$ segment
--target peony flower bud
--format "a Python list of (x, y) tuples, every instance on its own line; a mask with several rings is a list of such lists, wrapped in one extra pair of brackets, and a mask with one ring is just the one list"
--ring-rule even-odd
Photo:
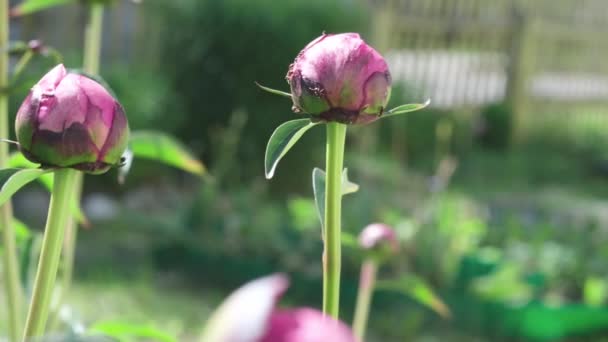
[(356, 342), (350, 330), (345, 324), (330, 317), (325, 316), (317, 310), (308, 308), (284, 309), (276, 309), (276, 302), (288, 287), (288, 280), (285, 275), (277, 274), (250, 281), (230, 295), (208, 321), (200, 341), (211, 342), (323, 342), (327, 341), (338, 342)]
[(359, 245), (365, 250), (373, 253), (381, 257), (396, 253), (398, 249), (398, 240), (395, 231), (388, 225), (380, 223), (374, 223), (365, 227), (358, 237)]
[(378, 52), (368, 45), (356, 33), (324, 34), (307, 45), (298, 55), (290, 67), (286, 78), (290, 85), (294, 111), (306, 113), (325, 121), (333, 121), (347, 124), (360, 123), (368, 123), (376, 120), (382, 115), (390, 97), (391, 83), (391, 78), (386, 61)]
[(46, 167), (54, 167), (73, 168), (94, 174), (105, 173), (110, 167), (119, 163), (128, 142), (129, 130), (128, 123), (122, 107), (105, 88), (95, 81), (83, 75), (67, 72), (64, 66), (60, 64), (50, 71), (33, 87), (17, 113), (16, 122), (16, 133), (22, 153), (30, 160)]

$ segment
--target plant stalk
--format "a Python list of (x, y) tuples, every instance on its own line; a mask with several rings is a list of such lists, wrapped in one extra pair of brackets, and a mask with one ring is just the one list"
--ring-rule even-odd
[[(89, 16), (85, 31), (83, 47), (83, 69), (87, 74), (95, 75), (99, 74), (100, 59), (102, 40), (103, 23), (104, 5), (100, 3), (93, 3), (89, 5)], [(63, 271), (62, 276), (61, 297), (62, 301), (69, 290), (72, 282), (75, 254), (76, 250), (78, 225), (74, 216), (70, 214), (66, 229), (67, 238), (64, 253), (62, 267)], [(78, 203), (80, 203), (84, 178), (84, 173), (78, 172), (72, 191)], [(56, 316), (52, 325), (54, 326), (59, 322)]]
[(102, 39), (104, 5), (101, 3), (92, 3), (90, 5), (88, 22), (85, 31), (83, 66), (85, 72), (96, 76), (99, 72), (100, 58)]
[(24, 334), (24, 341), (32, 337), (40, 336), (44, 334), (50, 304), (60, 259), (65, 230), (71, 211), (70, 204), (74, 186), (79, 172), (72, 169), (58, 169), (54, 175), (54, 182), (41, 251), (34, 284), (33, 293), (27, 318)]
[(325, 206), (324, 239), (323, 272), (324, 272), (323, 283), (323, 312), (337, 319), (339, 314), (340, 279), (341, 265), (341, 221), (342, 175), (346, 129), (346, 125), (332, 122), (327, 124), (326, 163), (326, 186), (325, 191), (326, 195)]
[(360, 278), (353, 323), (353, 330), (355, 335), (359, 341), (363, 341), (365, 336), (371, 301), (373, 294), (376, 279), (377, 269), (377, 264), (373, 259), (369, 258), (362, 263)]
[[(9, 202), (0, 207), (0, 223), (3, 233), (2, 237), (4, 250), (3, 257), (3, 265), (6, 294), (5, 292), (7, 306), (9, 341), (15, 342), (19, 340), (22, 326), (23, 315), (22, 311), (23, 305), (23, 293), (20, 285), (19, 274), (18, 252), (16, 242), (16, 237), (13, 224), (13, 213), (11, 203)], [(6, 47), (9, 43), (9, 0), (0, 0), (0, 47)], [(5, 92), (0, 95), (0, 138), (9, 138), (9, 119), (8, 96)], [(0, 89), (6, 89), (9, 84), (9, 60), (8, 49), (4, 49), (0, 54)], [(8, 156), (8, 145), (4, 143), (0, 143), (0, 168), (7, 168)]]

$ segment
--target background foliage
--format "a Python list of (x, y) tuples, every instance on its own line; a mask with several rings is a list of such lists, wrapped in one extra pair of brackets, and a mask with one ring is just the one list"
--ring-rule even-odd
[[(277, 89), (288, 89), (284, 77), (289, 64), (304, 45), (322, 32), (359, 31), (388, 55), (395, 81), (392, 104), (421, 101), (430, 93), (415, 75), (400, 76), (401, 64), (394, 54), (417, 52), (416, 69), (421, 75), (429, 58), (449, 50), (454, 73), (462, 72), (458, 53), (498, 52), (504, 57), (510, 53), (499, 42), (504, 33), (487, 29), (476, 41), (461, 26), (464, 19), (494, 22), (505, 1), (464, 6), (464, 1), (442, 2), (397, 1), (394, 13), (407, 13), (402, 22), (386, 21), (385, 1), (371, 1), (372, 6), (351, 0), (246, 1), (242, 0), (149, 0), (138, 6), (116, 3), (107, 16), (102, 73), (124, 105), (133, 129), (158, 129), (176, 135), (207, 164), (210, 173), (202, 180), (154, 163), (136, 162), (126, 186), (115, 185), (113, 175), (87, 180), (83, 206), (93, 225), (79, 235), (75, 289), (67, 301), (71, 313), (65, 326), (121, 321), (155, 327), (183, 341), (195, 339), (207, 314), (228, 291), (257, 276), (278, 271), (290, 272), (293, 283), (287, 295), (288, 303), (319, 306), (321, 240), (309, 179), (312, 168), (324, 166), (323, 130), (313, 128), (282, 161), (272, 182), (263, 179), (263, 148), (274, 127), (297, 116), (290, 111), (290, 102), (257, 89), (254, 80)], [(600, 341), (608, 330), (606, 257), (608, 175), (603, 118), (605, 103), (593, 101), (539, 103), (538, 99), (526, 102), (527, 139), (512, 145), (514, 103), (497, 97), (486, 103), (441, 105), (441, 97), (432, 108), (349, 130), (346, 161), (351, 179), (362, 186), (358, 193), (344, 197), (344, 230), (354, 236), (369, 222), (382, 221), (396, 226), (402, 246), (399, 256), (379, 272), (382, 279), (400, 281), (408, 295), (393, 291), (377, 291), (372, 311), (370, 341)], [(42, 37), (65, 52), (66, 65), (79, 65), (79, 44), (62, 25), (79, 25), (79, 6), (70, 6), (63, 12), (55, 9), (12, 24), (19, 39)], [(43, 224), (47, 193), (33, 184), (15, 202), (18, 217), (39, 231)], [(343, 319), (350, 321), (361, 258), (356, 248), (346, 245), (344, 259)], [(453, 313), (450, 319), (444, 319), (411, 297), (412, 276), (432, 286)], [(38, 60), (23, 78), (37, 79), (51, 64)], [(537, 58), (536, 65), (543, 70), (558, 67), (562, 62)], [(585, 72), (601, 77), (603, 69), (587, 59)], [(29, 87), (25, 81), (12, 102), (12, 113)], [(463, 84), (485, 85), (475, 78), (462, 78)], [(421, 22), (416, 16), (450, 20)], [(582, 11), (594, 7), (591, 0), (578, 8)], [(60, 26), (56, 18), (74, 14)], [(0, 331), (4, 331), (5, 318), (0, 312)], [(583, 29), (597, 26), (582, 21)], [(567, 35), (555, 29), (557, 39)], [(455, 23), (443, 33), (445, 23)], [(137, 34), (120, 34), (123, 29)]]

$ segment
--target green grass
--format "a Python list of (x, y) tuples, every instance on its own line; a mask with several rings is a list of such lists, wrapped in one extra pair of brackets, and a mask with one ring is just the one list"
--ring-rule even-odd
[[(141, 276), (135, 280), (118, 278), (102, 280), (98, 279), (80, 280), (75, 283), (65, 302), (64, 308), (69, 308), (69, 322), (83, 324), (87, 328), (102, 322), (119, 322), (142, 326), (153, 327), (173, 337), (178, 341), (195, 341), (203, 328), (203, 324), (213, 308), (221, 301), (222, 295), (218, 290), (194, 291), (180, 286), (159, 284), (168, 281), (168, 278), (160, 281)], [(6, 310), (0, 310), (0, 331), (6, 331)]]

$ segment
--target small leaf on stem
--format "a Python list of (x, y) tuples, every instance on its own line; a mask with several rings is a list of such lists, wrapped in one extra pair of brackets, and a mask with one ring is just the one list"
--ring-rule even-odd
[(397, 115), (415, 111), (422, 109), (426, 107), (431, 103), (430, 99), (428, 99), (425, 103), (419, 104), (406, 104), (398, 106), (386, 112), (381, 118)]
[[(313, 190), (317, 212), (322, 226), (323, 228), (325, 213), (325, 191), (326, 173), (322, 170), (318, 168), (314, 168), (312, 174)], [(353, 193), (358, 191), (359, 185), (350, 181), (348, 178), (348, 169), (344, 168), (342, 176), (342, 196)]]
[(279, 162), (284, 156), (304, 134), (308, 130), (319, 123), (312, 122), (308, 119), (298, 119), (286, 122), (280, 125), (272, 134), (267, 144), (265, 155), (265, 174), (267, 179), (271, 179)]
[[(9, 155), (8, 166), (12, 168), (35, 169), (39, 169), (40, 165), (32, 162), (25, 158), (24, 155), (19, 152), (16, 152)], [(78, 198), (72, 198), (73, 202), (71, 206), (73, 214), (76, 219), (78, 223), (86, 227), (90, 226), (90, 223), (84, 212), (78, 202)], [(42, 186), (50, 192), (52, 191), (53, 185), (53, 177), (52, 173), (44, 173), (37, 179)]]
[(0, 205), (1, 205), (8, 201), (12, 195), (16, 193), (21, 188), (27, 184), (37, 179), (43, 175), (52, 171), (53, 170), (33, 169), (22, 169), (11, 168), (0, 170)]
[(255, 82), (256, 85), (263, 90), (264, 90), (270, 93), (286, 97), (291, 98), (291, 94), (289, 93), (274, 89), (267, 87), (262, 85), (257, 82)]

